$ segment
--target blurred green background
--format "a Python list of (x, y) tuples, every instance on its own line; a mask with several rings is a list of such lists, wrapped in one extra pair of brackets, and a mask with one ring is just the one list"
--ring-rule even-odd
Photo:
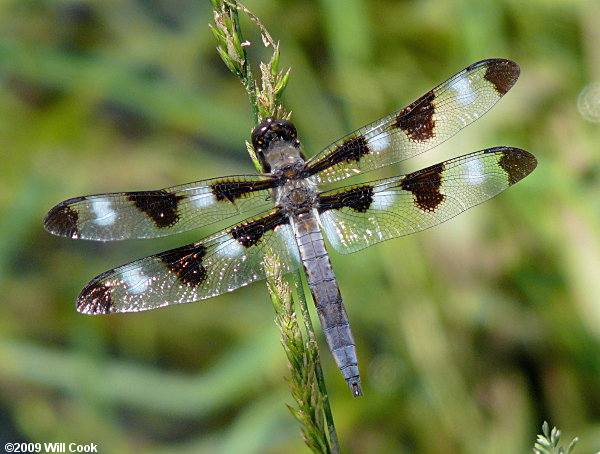
[[(309, 156), (351, 130), (406, 105), (465, 66), (490, 56), (510, 58), (521, 64), (522, 76), (511, 92), (489, 114), (444, 145), (393, 170), (404, 173), (458, 155), (496, 145), (518, 146), (534, 153), (540, 164), (533, 174), (502, 195), (435, 229), (380, 245), (350, 256), (331, 254), (357, 341), (365, 398), (353, 399), (322, 342), (324, 369), (340, 440), (347, 453), (528, 453), (544, 419), (563, 430), (565, 439), (580, 436), (576, 454), (600, 451), (600, 127), (598, 109), (600, 74), (600, 2), (567, 0), (499, 1), (280, 1), (248, 0), (247, 4), (282, 44), (282, 66), (293, 66), (286, 100)], [(56, 238), (43, 231), (42, 220), (49, 207), (64, 199), (91, 193), (152, 189), (233, 173), (254, 172), (244, 145), (254, 124), (242, 87), (218, 59), (207, 24), (213, 19), (210, 2), (193, 0), (102, 1), (6, 0), (0, 2), (0, 360), (0, 440), (95, 443), (106, 453), (299, 453), (307, 451), (284, 403), (292, 403), (283, 378), (288, 373), (265, 284), (258, 283), (208, 301), (144, 313), (98, 317), (79, 315), (73, 305), (78, 292), (93, 276), (122, 263), (202, 238), (222, 225), (159, 240), (101, 244)], [(252, 25), (244, 19), (254, 61), (266, 55)]]

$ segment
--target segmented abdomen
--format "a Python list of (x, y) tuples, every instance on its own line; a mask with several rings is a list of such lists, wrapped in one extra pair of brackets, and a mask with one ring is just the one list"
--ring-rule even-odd
[(302, 262), (327, 343), (340, 370), (355, 396), (362, 395), (355, 344), (339, 288), (324, 242), (319, 226), (317, 210), (314, 210), (292, 216), (291, 221)]

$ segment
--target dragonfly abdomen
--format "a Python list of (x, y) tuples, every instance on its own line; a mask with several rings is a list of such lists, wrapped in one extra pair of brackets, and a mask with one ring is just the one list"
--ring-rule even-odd
[(339, 368), (352, 391), (355, 397), (362, 395), (355, 344), (338, 284), (325, 245), (318, 221), (318, 214), (313, 210), (292, 216), (291, 221), (303, 266), (327, 343)]

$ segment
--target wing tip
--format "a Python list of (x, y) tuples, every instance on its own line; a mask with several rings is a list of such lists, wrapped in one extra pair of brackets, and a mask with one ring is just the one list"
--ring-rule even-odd
[(95, 299), (91, 300), (78, 298), (76, 304), (76, 308), (78, 312), (86, 315), (102, 315), (111, 313), (110, 306), (111, 308), (111, 304), (106, 304), (106, 302), (101, 300)]
[(520, 74), (520, 66), (514, 61), (509, 59), (503, 58), (491, 58), (487, 59), (481, 60), (470, 65), (465, 69), (470, 70), (476, 69), (480, 67), (488, 67), (492, 71), (504, 70), (506, 72), (516, 74)]
[(516, 62), (506, 59), (492, 59), (489, 60), (484, 78), (488, 81), (493, 84), (500, 96), (504, 96), (516, 83), (520, 75), (520, 67)]
[(110, 274), (112, 274), (114, 270), (110, 270), (96, 277), (82, 290), (77, 299), (76, 304), (77, 311), (83, 314), (90, 315), (97, 315), (112, 313), (113, 303), (111, 292), (111, 287), (107, 282), (103, 282), (104, 278)]
[(515, 62), (509, 59), (499, 58), (492, 58), (479, 61), (467, 67), (465, 71), (469, 72), (484, 67), (485, 71), (484, 78), (493, 85), (500, 97), (504, 96), (515, 84), (520, 75), (520, 66)]
[(78, 212), (71, 207), (74, 198), (60, 203), (55, 206), (48, 212), (43, 221), (44, 229), (50, 233), (55, 235), (74, 239), (78, 239), (80, 235), (78, 227)]
[(523, 179), (534, 171), (537, 166), (538, 161), (534, 155), (528, 151), (514, 147), (498, 147), (493, 150), (502, 154), (498, 161), (499, 166), (504, 170), (507, 176), (509, 185), (510, 186)]

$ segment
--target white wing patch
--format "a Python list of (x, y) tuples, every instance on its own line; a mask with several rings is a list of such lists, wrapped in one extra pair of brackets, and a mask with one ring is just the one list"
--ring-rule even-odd
[(395, 198), (393, 192), (389, 191), (385, 191), (378, 193), (374, 193), (372, 202), (371, 207), (377, 210), (385, 210), (390, 207), (394, 204), (394, 200)]
[(328, 211), (321, 215), (321, 219), (323, 230), (327, 239), (331, 245), (335, 250), (339, 250), (343, 249), (346, 245), (345, 234), (350, 230), (347, 230), (344, 221), (334, 222), (336, 219), (332, 217), (332, 212)]
[(217, 201), (213, 193), (205, 193), (204, 194), (200, 194), (192, 196), (191, 198), (195, 207), (202, 209), (207, 208), (215, 204)]
[(481, 159), (474, 159), (466, 162), (466, 166), (465, 177), (468, 182), (474, 186), (481, 185), (485, 181), (486, 177), (484, 163)]
[(113, 210), (112, 205), (112, 201), (107, 198), (98, 198), (92, 200), (91, 207), (93, 212), (96, 217), (93, 222), (100, 226), (108, 226), (114, 224), (117, 218), (117, 213)]
[(220, 245), (216, 247), (216, 252), (220, 255), (225, 257), (234, 258), (241, 256), (245, 252), (245, 247), (230, 235), (225, 235)]
[(138, 294), (145, 292), (148, 289), (150, 281), (148, 277), (144, 276), (143, 272), (138, 269), (134, 268), (122, 272), (120, 277), (127, 286), (127, 293)]
[(476, 94), (473, 89), (471, 85), (471, 80), (468, 78), (459, 78), (453, 83), (451, 87), (456, 91), (456, 98), (457, 102), (465, 106), (470, 104), (474, 102), (476, 98)]
[(364, 136), (370, 149), (376, 154), (380, 153), (388, 149), (391, 144), (391, 137), (388, 131), (383, 132), (376, 130), (372, 132), (366, 133)]
[(300, 262), (299, 252), (298, 248), (292, 229), (289, 225), (281, 225), (276, 228), (276, 230), (283, 238), (289, 251), (291, 256), (293, 257), (296, 262)]

